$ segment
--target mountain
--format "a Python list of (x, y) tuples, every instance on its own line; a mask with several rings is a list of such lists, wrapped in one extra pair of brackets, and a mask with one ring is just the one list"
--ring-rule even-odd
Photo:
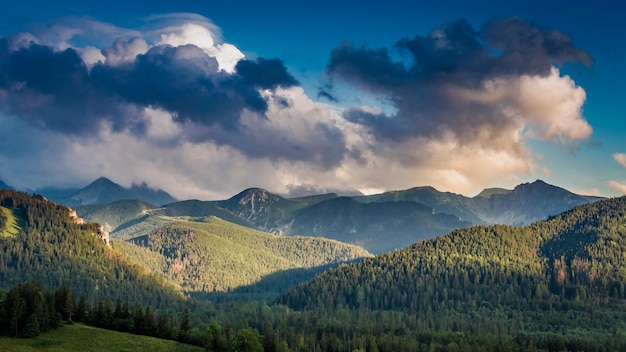
[(462, 195), (446, 192), (441, 192), (432, 187), (429, 186), (425, 187), (418, 187), (400, 191), (394, 191), (386, 192), (381, 194), (354, 198), (362, 203), (374, 203), (406, 201), (423, 204), (431, 208), (436, 213), (442, 213), (457, 216), (460, 220), (475, 223), (480, 223), (484, 221), (472, 212), (472, 205), (468, 204), (468, 198)]
[(384, 202), (361, 203), (352, 198), (346, 197), (340, 197), (319, 202), (304, 208), (295, 215), (291, 227), (291, 233), (319, 236), (329, 236), (340, 241), (359, 245), (365, 248), (372, 249), (377, 253), (394, 250), (424, 238), (434, 237), (458, 227), (471, 226), (472, 222), (462, 221), (457, 216), (443, 213), (437, 213), (431, 208), (421, 203), (401, 200)]
[(220, 207), (253, 224), (257, 228), (264, 231), (268, 231), (279, 234), (285, 234), (289, 232), (289, 223), (297, 210), (305, 206), (307, 203), (295, 200), (287, 199), (271, 193), (266, 190), (258, 188), (252, 188), (243, 191), (227, 200), (222, 201), (215, 203)]
[(572, 193), (562, 188), (547, 184), (540, 180), (531, 183), (527, 183), (516, 186), (512, 191), (500, 190), (483, 191), (477, 196), (471, 199), (471, 208), (475, 214), (487, 223), (494, 223), (516, 225), (525, 225), (535, 221), (544, 219), (551, 215), (555, 215), (579, 205), (597, 201), (603, 199), (602, 197), (584, 196)]
[(597, 197), (577, 195), (562, 188), (550, 185), (540, 180), (530, 183), (520, 184), (512, 190), (497, 188), (485, 189), (476, 196), (471, 198), (458, 194), (438, 191), (432, 187), (419, 187), (401, 191), (392, 191), (381, 194), (354, 198), (363, 203), (397, 201), (408, 201), (417, 202), (432, 207), (435, 212), (449, 214), (457, 216), (462, 220), (471, 222), (475, 224), (486, 223), (516, 225), (526, 225), (538, 220), (543, 220), (549, 216), (558, 214), (575, 206), (603, 199), (602, 197)]
[(101, 177), (81, 189), (75, 190), (70, 189), (64, 190), (65, 189), (43, 188), (36, 191), (53, 201), (73, 207), (82, 205), (111, 203), (120, 200), (128, 200), (137, 199), (152, 204), (161, 205), (171, 203), (177, 200), (163, 190), (149, 188), (145, 183), (126, 188), (106, 178)]
[(5, 183), (1, 180), (0, 181), (0, 189), (13, 189), (12, 187)]
[[(224, 292), (256, 283), (266, 276), (283, 271), (298, 269), (312, 269), (299, 273), (301, 277), (296, 281), (303, 281), (322, 271), (314, 269), (320, 267), (335, 266), (341, 263), (371, 256), (368, 252), (359, 247), (328, 239), (294, 236), (277, 236), (230, 223), (215, 217), (210, 217), (194, 221), (176, 221), (157, 228), (146, 235), (134, 238), (126, 242), (113, 242), (116, 247), (154, 272), (161, 274), (169, 281), (179, 286), (186, 292)], [(275, 291), (286, 287), (284, 282), (276, 282)], [(286, 276), (282, 277), (288, 281), (293, 279)]]
[[(113, 246), (153, 272), (158, 274), (187, 292), (206, 293), (239, 289), (247, 285), (254, 285), (263, 279), (266, 290), (273, 292), (312, 277), (324, 268), (371, 255), (367, 251), (359, 247), (323, 238), (309, 238), (294, 236), (277, 236), (252, 229), (251, 223), (218, 206), (218, 202), (204, 202), (193, 200), (177, 202), (160, 208), (138, 200), (124, 200), (104, 205), (89, 205), (76, 207), (77, 214), (86, 220), (101, 223), (114, 239)], [(271, 285), (266, 282), (273, 276)]]
[[(113, 203), (104, 207), (77, 207), (78, 214), (88, 220), (103, 223), (114, 238), (127, 239), (145, 234), (180, 217), (200, 218), (210, 216), (216, 216), (229, 222), (280, 235), (298, 235), (324, 237), (359, 245), (373, 253), (379, 253), (405, 247), (422, 239), (439, 236), (457, 228), (478, 224), (495, 223), (517, 225), (529, 224), (581, 204), (597, 201), (602, 198), (577, 195), (567, 190), (538, 181), (520, 185), (511, 190), (489, 189), (472, 198), (448, 192), (441, 192), (432, 187), (420, 187), (368, 196), (341, 197), (334, 193), (288, 199), (259, 188), (250, 188), (226, 200), (218, 201), (205, 201), (191, 200), (171, 203), (161, 207), (143, 208), (133, 212), (126, 211), (122, 203)], [(110, 215), (122, 211), (125, 215)], [(96, 212), (88, 209), (101, 209)]]
[(174, 287), (167, 284), (157, 275), (149, 274), (142, 268), (133, 263), (128, 257), (110, 247), (103, 241), (105, 234), (99, 224), (82, 222), (71, 209), (47, 200), (41, 196), (31, 196), (17, 191), (1, 190), (0, 195), (0, 289), (7, 289), (18, 283), (33, 280), (40, 282), (44, 288), (53, 289), (66, 285), (72, 287), (76, 293), (85, 293), (91, 300), (109, 295), (114, 299), (118, 297), (133, 302), (139, 302), (157, 307), (180, 306), (185, 299)]

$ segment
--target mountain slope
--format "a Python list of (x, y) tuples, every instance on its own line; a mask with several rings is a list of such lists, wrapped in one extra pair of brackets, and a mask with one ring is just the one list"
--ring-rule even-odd
[(360, 203), (352, 198), (340, 197), (317, 203), (303, 209), (296, 214), (291, 229), (291, 233), (319, 236), (329, 236), (340, 241), (359, 245), (365, 248), (373, 248), (377, 253), (401, 248), (400, 244), (409, 244), (425, 238), (429, 238), (458, 227), (470, 226), (472, 223), (460, 221), (456, 216), (440, 213), (435, 214), (433, 209), (420, 203), (405, 201)]
[(255, 283), (270, 274), (291, 269), (307, 269), (354, 260), (371, 255), (361, 248), (326, 239), (291, 236), (276, 236), (233, 224), (214, 217), (210, 217), (202, 221), (179, 221), (168, 224), (153, 231), (148, 235), (135, 238), (126, 243), (115, 242), (119, 249), (139, 261), (154, 272), (162, 273), (167, 280), (178, 285), (186, 292), (222, 292)]
[[(92, 223), (85, 223), (72, 216), (70, 209), (46, 200), (40, 196), (30, 196), (24, 193), (4, 190), (0, 192), (0, 207), (10, 210), (20, 218), (13, 222), (19, 226), (16, 235), (0, 238), (0, 288), (9, 288), (18, 283), (30, 280), (38, 280), (45, 288), (52, 289), (65, 285), (71, 286), (75, 292), (85, 292), (90, 299), (105, 295), (109, 295), (114, 298), (118, 297), (155, 306), (180, 305), (183, 300), (182, 296), (158, 277), (147, 273), (123, 255), (110, 248), (102, 241), (100, 225)], [(0, 232), (6, 231), (7, 222), (0, 223)]]
[(0, 181), (0, 189), (11, 189), (13, 188), (1, 180)]
[(266, 190), (258, 188), (252, 188), (243, 191), (227, 200), (217, 202), (218, 206), (255, 225), (256, 228), (261, 230), (279, 234), (285, 234), (289, 233), (289, 223), (293, 217), (295, 211), (307, 205), (307, 203), (295, 200), (287, 199), (271, 193)]
[(626, 223), (626, 196), (580, 206), (544, 221), (517, 228), (503, 225), (479, 226), (456, 230), (438, 238), (422, 241), (407, 248), (323, 273), (311, 281), (283, 295), (279, 301), (297, 309), (329, 309), (344, 307), (377, 310), (392, 310), (415, 314), (432, 314), (432, 319), (441, 319), (435, 315), (449, 316), (451, 306), (459, 314), (459, 318), (479, 314), (486, 319), (496, 313), (498, 307), (522, 319), (530, 319), (533, 323), (546, 329), (555, 329), (552, 325), (536, 320), (535, 312), (554, 309), (556, 317), (562, 311), (573, 310), (586, 312), (590, 309), (616, 309), (626, 297)]
[(354, 198), (360, 201), (368, 203), (373, 202), (391, 202), (406, 201), (423, 204), (431, 208), (437, 213), (453, 215), (464, 221), (470, 222), (474, 224), (484, 222), (473, 212), (471, 203), (468, 204), (468, 198), (462, 195), (446, 192), (441, 192), (432, 187), (417, 187), (406, 190), (386, 192), (381, 194)]
[(78, 206), (75, 209), (79, 217), (83, 218), (87, 221), (96, 222), (102, 225), (106, 231), (110, 232), (127, 223), (133, 221), (137, 221), (145, 216), (152, 210), (156, 208), (155, 206), (140, 200), (122, 200), (106, 204), (94, 204)]

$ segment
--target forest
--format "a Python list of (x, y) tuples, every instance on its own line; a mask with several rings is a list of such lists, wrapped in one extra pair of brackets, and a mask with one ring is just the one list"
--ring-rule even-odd
[[(0, 206), (11, 211), (0, 212), (0, 230), (10, 221), (19, 223), (22, 230), (17, 234), (5, 234), (0, 240), (0, 275), (3, 292), (0, 296), (3, 334), (29, 336), (35, 317), (41, 333), (62, 321), (75, 320), (112, 329), (176, 339), (203, 346), (208, 351), (612, 351), (626, 350), (626, 197), (610, 199), (582, 206), (527, 226), (482, 225), (456, 230), (444, 236), (418, 242), (407, 248), (326, 270), (311, 280), (277, 294), (262, 297), (241, 295), (237, 300), (199, 300), (183, 295), (182, 291), (101, 241), (96, 224), (81, 224), (71, 218), (67, 209), (39, 197), (16, 192), (0, 191)], [(187, 225), (175, 225), (166, 231), (155, 233), (153, 249), (163, 253), (173, 250), (168, 241), (181, 241), (181, 236), (167, 237), (178, 232), (189, 233)], [(14, 309), (17, 296), (41, 298), (24, 300), (29, 308)], [(74, 307), (69, 317), (67, 306)]]

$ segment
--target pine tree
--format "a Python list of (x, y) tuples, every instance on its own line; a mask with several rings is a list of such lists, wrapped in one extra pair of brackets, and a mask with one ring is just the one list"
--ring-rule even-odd
[(80, 322), (85, 322), (86, 318), (87, 307), (86, 306), (86, 293), (82, 292), (79, 299), (75, 314), (75, 319)]
[(190, 334), (191, 328), (189, 318), (189, 313), (187, 308), (185, 308), (181, 316), (181, 320), (179, 325), (178, 338), (179, 341), (187, 343), (190, 341)]
[(22, 335), (27, 338), (30, 338), (35, 337), (40, 335), (41, 333), (39, 322), (37, 315), (33, 314), (31, 314), (27, 318), (23, 333)]
[(171, 339), (172, 337), (172, 327), (171, 323), (170, 318), (167, 313), (167, 311), (163, 311), (159, 316), (157, 328), (157, 337), (159, 337), (165, 339)]
[(26, 302), (20, 291), (21, 284), (9, 291), (7, 299), (9, 309), (10, 327), (16, 337), (17, 337), (20, 329), (24, 314), (26, 313)]
[(72, 321), (72, 317), (75, 311), (76, 304), (74, 298), (73, 292), (71, 288), (69, 286), (65, 286), (64, 289), (64, 299), (63, 312), (67, 318), (67, 319), (70, 323)]

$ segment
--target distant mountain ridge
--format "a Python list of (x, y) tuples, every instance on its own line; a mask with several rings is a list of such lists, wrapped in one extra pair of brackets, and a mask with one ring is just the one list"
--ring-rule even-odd
[(150, 188), (145, 182), (139, 185), (133, 185), (128, 189), (104, 177), (101, 177), (81, 189), (76, 190), (68, 189), (67, 190), (50, 188), (37, 190), (37, 192), (58, 203), (73, 207), (82, 205), (97, 204), (106, 204), (121, 200), (130, 200), (135, 199), (156, 205), (162, 205), (178, 201), (164, 190)]
[[(457, 228), (478, 224), (496, 224), (523, 225), (555, 215), (578, 205), (593, 202), (603, 198), (579, 195), (538, 180), (517, 186), (514, 190), (494, 189), (486, 190), (472, 198), (449, 192), (441, 192), (432, 187), (419, 187), (367, 196), (341, 197), (333, 193), (295, 198), (285, 198), (259, 188), (247, 189), (227, 200), (209, 201), (190, 200), (172, 203), (139, 212), (127, 224), (116, 222), (103, 221), (106, 215), (89, 207), (77, 208), (78, 214), (90, 221), (108, 222), (112, 237), (129, 238), (142, 234), (141, 231), (162, 225), (163, 216), (184, 216), (197, 217), (216, 216), (224, 220), (275, 234), (325, 237), (362, 246), (374, 254), (405, 247), (422, 239), (439, 236)], [(109, 208), (107, 214), (117, 211)], [(113, 208), (121, 205), (111, 204)]]
[(0, 189), (11, 189), (13, 188), (1, 180), (0, 181)]

